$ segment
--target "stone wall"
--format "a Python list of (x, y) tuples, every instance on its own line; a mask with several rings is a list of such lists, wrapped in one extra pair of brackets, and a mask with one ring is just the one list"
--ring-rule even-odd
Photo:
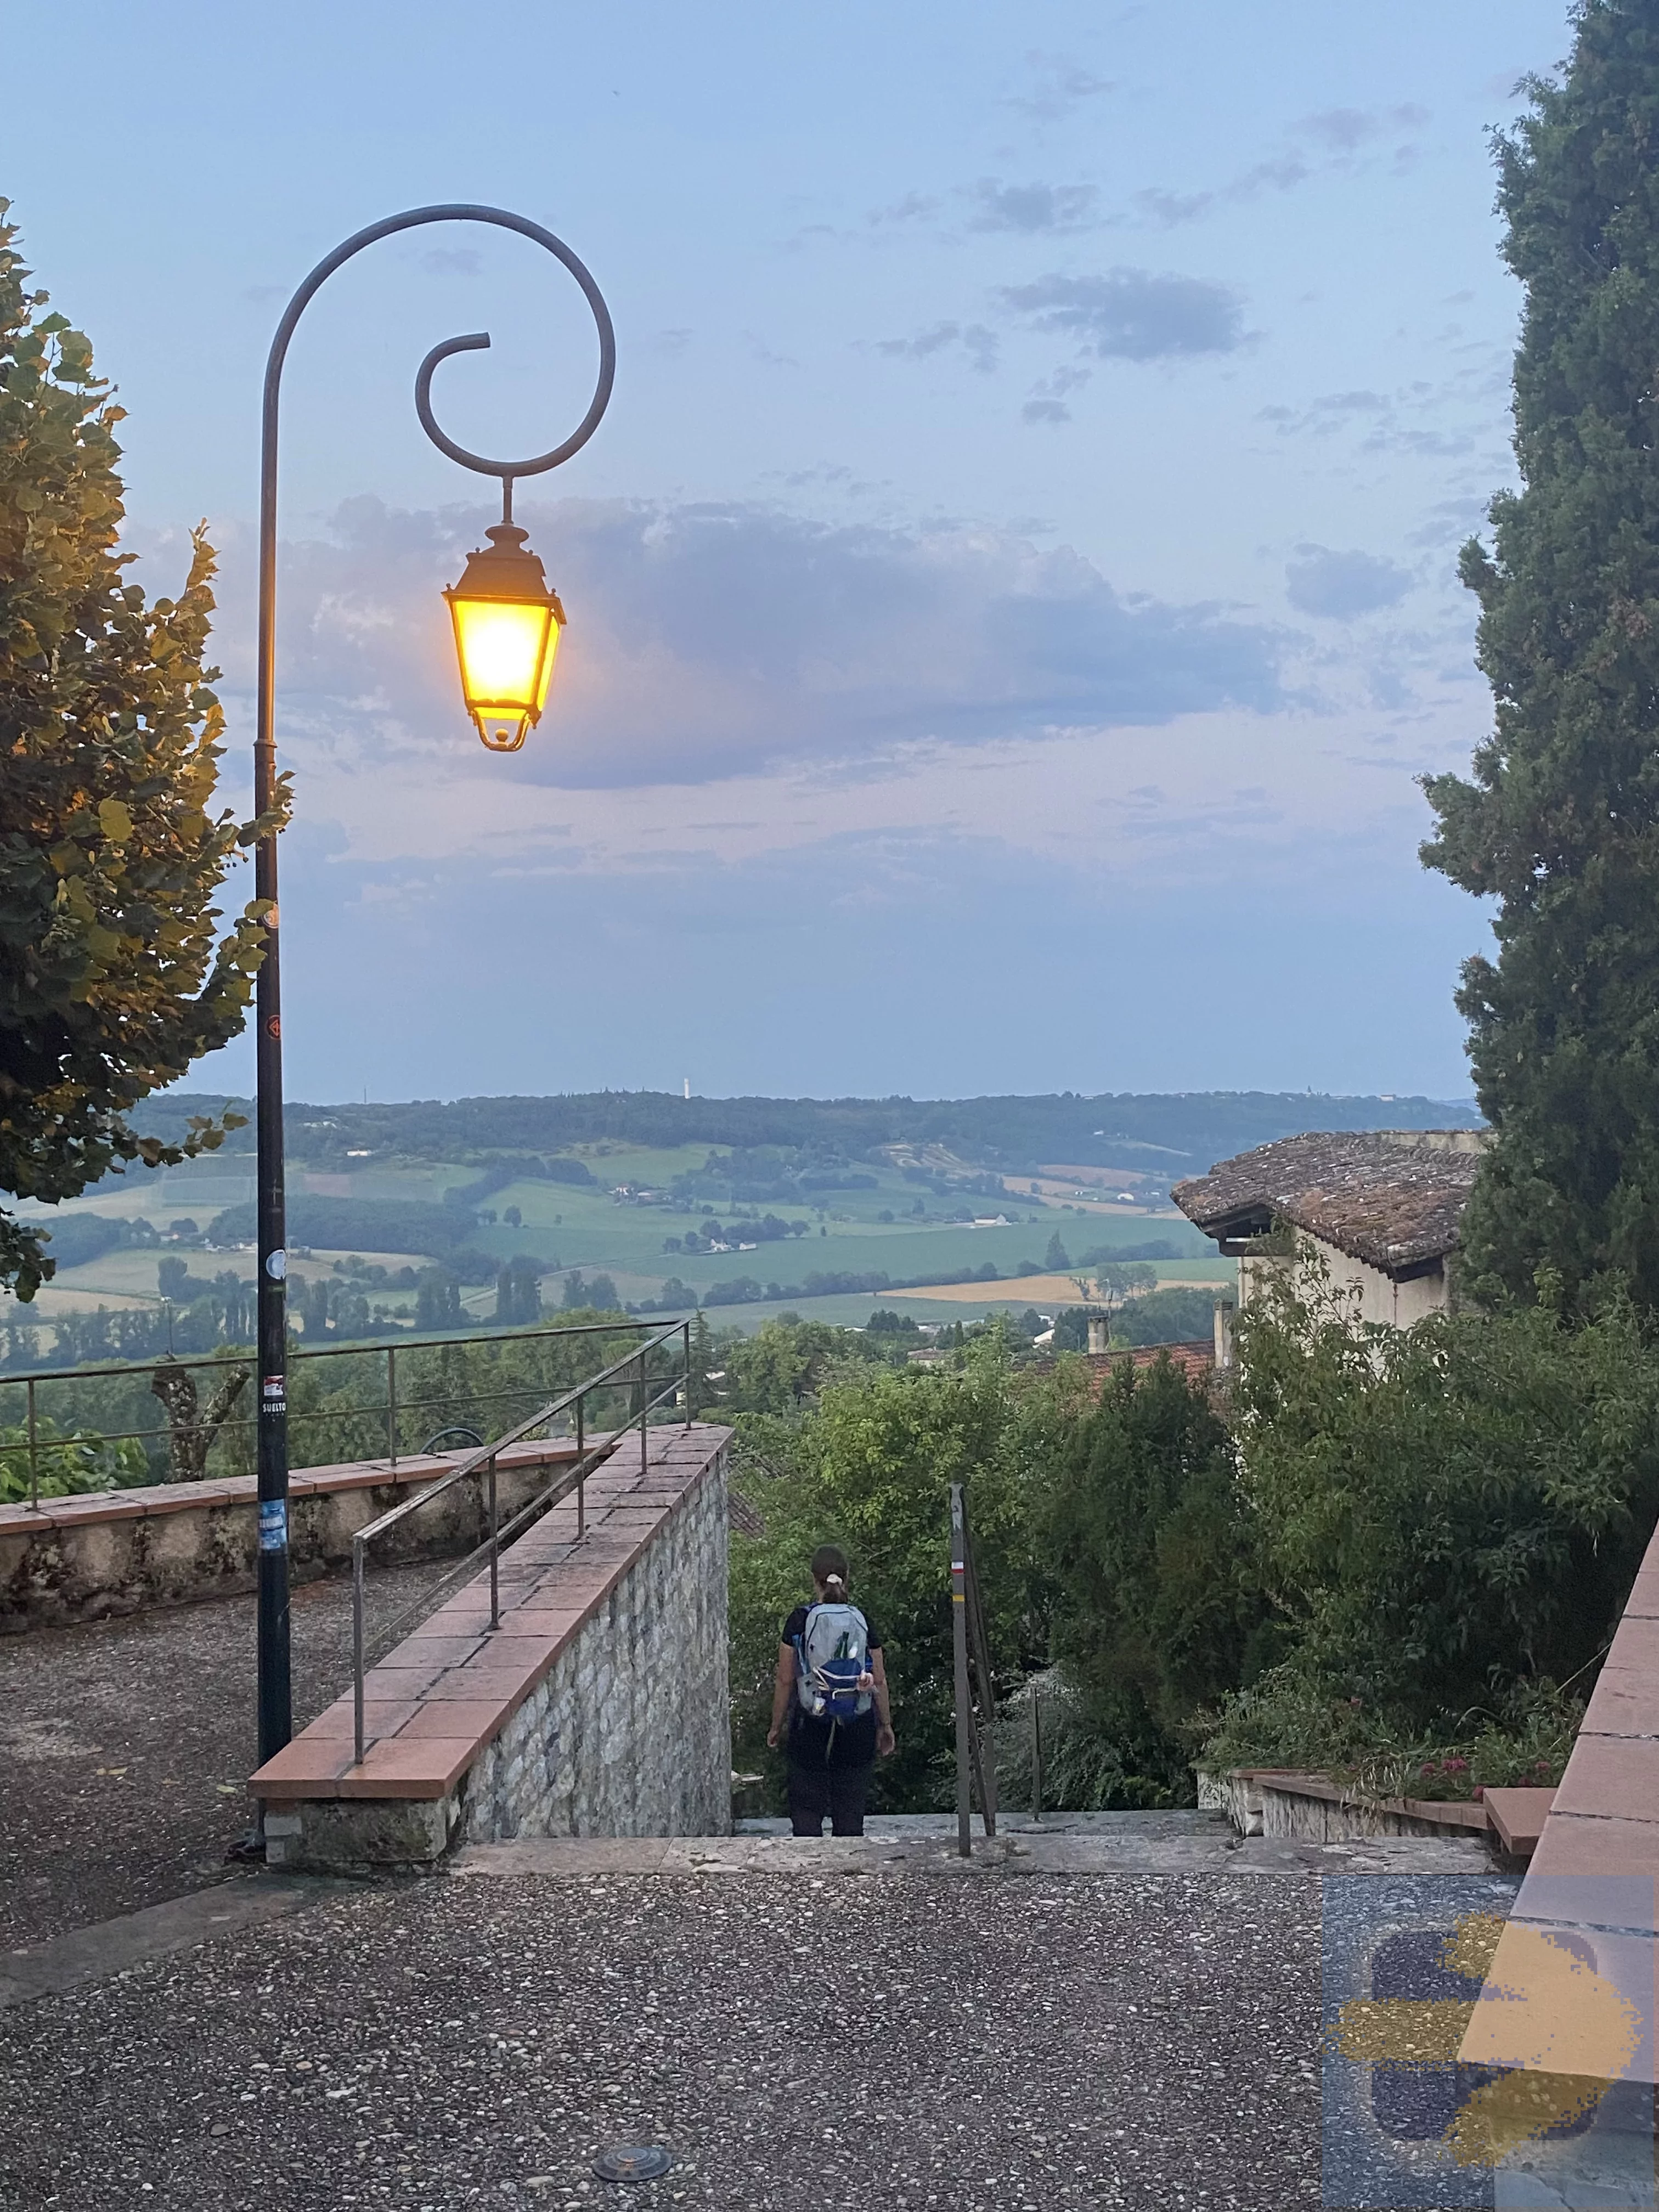
[(710, 1424), (653, 1427), (642, 1455), (634, 1437), (589, 1479), (585, 1525), (579, 1530), (573, 1501), (555, 1506), (501, 1556), (500, 1627), (490, 1627), (485, 1577), (459, 1589), (366, 1676), (364, 1753), (355, 1751), (349, 1692), (250, 1778), (250, 1791), (264, 1804), (268, 1863), (326, 1871), (430, 1863), (458, 1843), (539, 1836), (638, 1837), (731, 1832), (731, 1741), (728, 1678), (726, 1454), (731, 1431)]
[[(257, 1528), (253, 1478), (229, 1478), (112, 1491), (0, 1507), (0, 1633), (93, 1621), (106, 1616), (250, 1591), (256, 1583)], [(457, 1455), (413, 1455), (392, 1469), (386, 1462), (296, 1471), (290, 1480), (290, 1571), (295, 1582), (313, 1579), (349, 1564), (355, 1532), (447, 1473)], [(400, 1527), (374, 1554), (376, 1565), (411, 1559), (460, 1557), (483, 1541), (489, 1528), (483, 1476), (462, 1484)], [(498, 1514), (503, 1521), (545, 1486), (556, 1464), (572, 1458), (572, 1446), (556, 1443), (514, 1446), (502, 1453), (498, 1469)]]
[(654, 1536), (601, 1608), (562, 1648), (548, 1674), (468, 1773), (460, 1805), (465, 1840), (492, 1843), (520, 1836), (661, 1836), (728, 1833), (731, 1826), (731, 1741), (728, 1677), (727, 1513), (723, 1455), (713, 1474)]

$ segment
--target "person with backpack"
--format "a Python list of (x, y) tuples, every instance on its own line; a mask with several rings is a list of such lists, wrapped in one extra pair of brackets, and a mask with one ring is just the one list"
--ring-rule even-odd
[(867, 1789), (876, 1758), (890, 1756), (896, 1747), (880, 1638), (860, 1610), (848, 1601), (849, 1571), (846, 1555), (838, 1547), (824, 1544), (813, 1553), (811, 1568), (816, 1594), (813, 1604), (797, 1606), (784, 1622), (777, 1663), (769, 1746), (775, 1747), (787, 1735), (787, 1800), (793, 1835), (820, 1837), (827, 1813), (835, 1836), (862, 1836)]

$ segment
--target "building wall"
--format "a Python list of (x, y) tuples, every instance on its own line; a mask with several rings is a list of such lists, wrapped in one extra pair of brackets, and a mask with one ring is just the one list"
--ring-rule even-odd
[[(1356, 1322), (1406, 1328), (1432, 1314), (1445, 1311), (1449, 1304), (1448, 1276), (1443, 1265), (1401, 1283), (1318, 1238), (1297, 1232), (1296, 1259), (1269, 1255), (1241, 1259), (1239, 1269), (1239, 1304), (1243, 1308), (1269, 1279), (1288, 1266), (1296, 1266), (1297, 1293), (1310, 1295), (1320, 1289), (1347, 1304)], [(1306, 1263), (1313, 1254), (1323, 1263), (1323, 1272)]]

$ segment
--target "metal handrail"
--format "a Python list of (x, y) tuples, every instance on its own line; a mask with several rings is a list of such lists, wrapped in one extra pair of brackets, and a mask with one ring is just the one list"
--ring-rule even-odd
[[(595, 1334), (648, 1331), (658, 1324), (641, 1317), (619, 1315), (612, 1321), (422, 1337), (410, 1335), (339, 1345), (296, 1346), (290, 1357), (294, 1365), (318, 1359), (386, 1358), (387, 1389), (385, 1403), (389, 1464), (397, 1466), (398, 1414), (452, 1402), (453, 1394), (398, 1399), (395, 1364), (399, 1354), (508, 1342), (527, 1343)], [(228, 1358), (228, 1346), (214, 1353), (106, 1364), (31, 1370), (15, 1374), (0, 1373), (0, 1394), (12, 1388), (24, 1391), (31, 1506), (39, 1505), (40, 1455), (64, 1442), (39, 1443), (37, 1386), (42, 1383), (149, 1379), (160, 1370), (232, 1372), (240, 1364), (251, 1372), (252, 1354)], [(379, 1413), (378, 1404), (356, 1407), (331, 1407), (289, 1414), (290, 1422), (340, 1419), (349, 1414)], [(166, 1423), (131, 1431), (99, 1430), (105, 1442), (145, 1441), (171, 1435)], [(536, 1386), (526, 1385), (468, 1393), (468, 1404), (483, 1405), (526, 1396)], [(215, 1434), (257, 1429), (258, 1413), (223, 1419)], [(689, 1331), (689, 1320), (670, 1327)]]
[[(988, 1732), (995, 1711), (994, 1680), (968, 1521), (965, 1486), (956, 1482), (950, 1486), (951, 1596), (957, 1758), (957, 1802), (959, 1856), (971, 1858), (972, 1790), (976, 1784), (986, 1838), (994, 1839), (996, 1834), (997, 1795), (994, 1741)], [(975, 1716), (969, 1679), (970, 1653), (987, 1725), (982, 1730)]]
[[(610, 1365), (547, 1403), (501, 1437), (476, 1448), (441, 1478), (378, 1516), (353, 1534), (354, 1764), (361, 1765), (364, 1755), (365, 1566), (368, 1545), (481, 1469), (486, 1473), (489, 1534), (486, 1540), (441, 1579), (449, 1579), (488, 1555), (490, 1582), (490, 1632), (500, 1629), (499, 1565), (501, 1545), (532, 1525), (574, 1489), (577, 1498), (577, 1541), (586, 1537), (585, 1481), (591, 1465), (612, 1455), (636, 1422), (640, 1430), (641, 1475), (647, 1467), (649, 1415), (684, 1388), (686, 1428), (692, 1425), (690, 1321), (687, 1319), (669, 1325)], [(563, 1470), (503, 1527), (499, 1522), (495, 1462), (502, 1451), (574, 1409), (575, 1415), (575, 1464)], [(638, 1407), (619, 1427), (591, 1442), (585, 1433), (586, 1401), (591, 1393), (614, 1385), (628, 1369), (637, 1373)], [(647, 1361), (649, 1354), (678, 1336), (683, 1346), (683, 1370), (653, 1396), (647, 1389)]]

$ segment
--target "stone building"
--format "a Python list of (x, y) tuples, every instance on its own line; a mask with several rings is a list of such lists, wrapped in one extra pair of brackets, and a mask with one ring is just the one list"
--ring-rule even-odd
[(1310, 1133), (1280, 1139), (1218, 1164), (1207, 1175), (1182, 1182), (1170, 1193), (1176, 1205), (1240, 1266), (1239, 1304), (1246, 1304), (1265, 1270), (1296, 1267), (1311, 1284), (1310, 1261), (1317, 1254), (1330, 1291), (1349, 1297), (1356, 1320), (1404, 1328), (1453, 1304), (1459, 1224), (1472, 1188), (1486, 1133), (1477, 1130)]

